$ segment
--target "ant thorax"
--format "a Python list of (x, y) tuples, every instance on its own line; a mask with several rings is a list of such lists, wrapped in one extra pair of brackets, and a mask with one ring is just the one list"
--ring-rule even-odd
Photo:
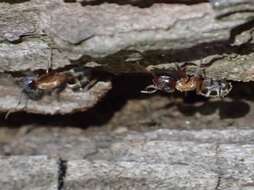
[(36, 82), (36, 87), (39, 89), (46, 91), (51, 91), (58, 88), (63, 88), (65, 87), (67, 82), (70, 80), (68, 76), (66, 74), (62, 73), (48, 73), (50, 74), (46, 74), (39, 77), (38, 80), (34, 81)]
[(203, 80), (198, 78), (193, 76), (194, 77), (188, 77), (182, 78), (176, 81), (176, 85), (175, 86), (176, 90), (181, 91), (179, 92), (184, 92), (196, 90), (197, 89), (199, 84), (199, 83)]

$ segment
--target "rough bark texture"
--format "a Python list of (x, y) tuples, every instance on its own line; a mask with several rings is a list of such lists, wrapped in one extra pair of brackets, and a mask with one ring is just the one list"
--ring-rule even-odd
[(13, 110), (13, 112), (18, 111), (24, 111), (32, 113), (48, 114), (52, 115), (55, 114), (62, 114), (73, 113), (79, 111), (84, 111), (89, 109), (99, 102), (102, 97), (111, 89), (111, 82), (105, 82), (101, 81), (96, 84), (92, 89), (88, 90), (83, 89), (82, 91), (75, 92), (70, 89), (66, 89), (57, 96), (56, 94), (45, 96), (39, 101), (34, 101), (29, 99), (22, 91), (12, 78), (9, 76), (3, 75), (0, 86), (1, 90), (0, 103), (0, 107), (2, 107), (3, 111)]
[[(76, 2), (64, 2), (60, 0), (46, 1), (30, 0), (10, 4), (1, 2), (0, 56), (1, 60), (0, 71), (5, 72), (21, 72), (25, 70), (35, 71), (39, 69), (48, 69), (51, 48), (53, 50), (52, 69), (64, 68), (73, 64), (88, 65), (92, 62), (97, 66), (101, 66), (104, 71), (116, 74), (124, 73), (145, 72), (145, 67), (164, 70), (173, 65), (172, 63), (190, 62), (199, 63), (200, 59), (207, 64), (214, 56), (216, 59), (207, 70), (207, 76), (215, 78), (223, 78), (238, 81), (252, 81), (254, 76), (252, 71), (253, 53), (252, 29), (253, 21), (253, 1), (216, 1), (196, 3), (182, 3), (176, 4), (165, 1), (153, 4), (149, 7), (141, 8), (127, 3), (123, 5), (114, 3), (101, 3), (91, 6)], [(68, 101), (60, 113), (69, 113), (75, 110), (85, 110), (96, 104), (98, 99), (110, 89), (110, 83), (104, 87), (96, 90), (100, 92), (97, 98), (82, 96), (85, 102), (91, 102), (90, 105), (71, 105), (69, 110)], [(48, 107), (39, 106), (27, 107), (23, 110), (30, 112), (55, 114), (60, 106), (53, 104)], [(22, 107), (16, 107), (19, 95), (7, 102), (0, 101), (0, 107), (2, 111), (10, 109), (22, 110)], [(72, 103), (81, 97), (76, 93), (70, 95)], [(12, 85), (5, 85), (6, 91), (11, 95)]]
[[(0, 185), (2, 189), (70, 190), (97, 189), (142, 189), (249, 190), (254, 188), (254, 139), (253, 120), (254, 116), (253, 91), (254, 71), (254, 56), (253, 52), (254, 0), (244, 0), (152, 0), (67, 0), (5, 0), (0, 2), (0, 111), (9, 110), (31, 112), (37, 114), (15, 113), (11, 114), (8, 120), (0, 120)], [(151, 97), (140, 94), (140, 90), (150, 83), (147, 78), (147, 70), (165, 72), (175, 64), (187, 63), (206, 64), (206, 75), (209, 77), (250, 83), (233, 83), (234, 87), (229, 96), (223, 100), (209, 100), (190, 94), (186, 96), (174, 95), (169, 97), (156, 95)], [(38, 101), (26, 100), (24, 95), (21, 104), (17, 106), (22, 89), (17, 83), (18, 79), (28, 71), (43, 73), (48, 67), (52, 53), (52, 69), (58, 72), (69, 71), (75, 68), (88, 68), (93, 70), (99, 81), (90, 90), (73, 91), (67, 87), (60, 94), (59, 100), (52, 94)], [(187, 68), (187, 73), (195, 73), (197, 68), (190, 64)]]
[(20, 189), (35, 190), (33, 189), (48, 190), (56, 190), (58, 186), (58, 165), (57, 160), (50, 160), (45, 156), (30, 157), (25, 157), (19, 156), (21, 157), (1, 158), (0, 162), (1, 174), (0, 184), (2, 189), (11, 190)]
[[(192, 130), (176, 130), (162, 129), (145, 132), (140, 132), (121, 130), (106, 133), (101, 130), (83, 132), (79, 130), (72, 130), (67, 133), (60, 129), (52, 131), (54, 135), (50, 136), (44, 128), (36, 132), (35, 131), (23, 137), (13, 144), (12, 150), (20, 150), (15, 154), (20, 154), (25, 153), (29, 155), (46, 154), (54, 158), (48, 159), (37, 157), (29, 157), (24, 161), (24, 157), (10, 158), (6, 160), (1, 160), (2, 171), (8, 170), (1, 175), (8, 174), (2, 181), (6, 180), (5, 189), (15, 189), (15, 183), (8, 183), (12, 170), (14, 170), (12, 174), (17, 178), (20, 172), (24, 172), (24, 167), (18, 164), (21, 162), (24, 164), (31, 164), (30, 169), (26, 171), (27, 178), (22, 182), (26, 190), (36, 184), (38, 189), (44, 189), (43, 184), (50, 180), (52, 184), (45, 187), (56, 189), (56, 179), (59, 178), (64, 181), (58, 181), (64, 189), (163, 189), (209, 189), (213, 190), (218, 189), (249, 189), (253, 188), (253, 166), (253, 158), (252, 153), (254, 149), (253, 142), (253, 129), (236, 129), (232, 128), (223, 130), (211, 129), (206, 129), (198, 131)], [(59, 157), (65, 160), (63, 171), (57, 174), (59, 170), (57, 166), (57, 161)], [(33, 177), (40, 178), (40, 183), (35, 182)], [(76, 141), (66, 134), (75, 135)], [(20, 185), (18, 178), (16, 184)], [(28, 182), (33, 179), (33, 184)], [(5, 165), (7, 161), (10, 165)], [(38, 161), (41, 164), (37, 166)], [(44, 174), (47, 172), (51, 174)]]

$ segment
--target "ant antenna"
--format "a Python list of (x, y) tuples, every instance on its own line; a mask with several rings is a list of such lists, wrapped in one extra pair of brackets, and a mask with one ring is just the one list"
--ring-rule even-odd
[(49, 72), (52, 68), (53, 55), (53, 51), (51, 47), (50, 49), (50, 53), (49, 57), (48, 62), (46, 73), (50, 73)]
[(84, 88), (85, 92), (86, 91), (92, 88), (98, 81), (97, 79), (93, 79), (93, 80), (88, 82), (88, 83)]
[(148, 94), (152, 94), (158, 91), (158, 88), (154, 85), (150, 85), (146, 87), (145, 90), (140, 91), (141, 93)]
[(227, 55), (220, 55), (216, 56), (213, 56), (208, 62), (204, 62), (202, 58), (200, 61), (200, 66), (204, 68), (207, 67), (211, 66), (214, 62), (224, 59), (226, 56)]

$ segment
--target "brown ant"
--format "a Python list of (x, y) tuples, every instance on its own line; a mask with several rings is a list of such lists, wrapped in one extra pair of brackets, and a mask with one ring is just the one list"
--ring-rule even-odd
[(41, 99), (44, 95), (49, 94), (56, 93), (57, 95), (66, 88), (66, 85), (74, 90), (83, 88), (88, 89), (92, 86), (98, 81), (96, 80), (90, 80), (84, 77), (84, 75), (92, 74), (87, 70), (82, 71), (78, 72), (73, 70), (71, 70), (67, 72), (55, 72), (51, 71), (41, 75), (37, 77), (33, 75), (29, 75), (25, 77), (19, 82), (23, 92), (25, 94), (31, 99), (33, 100), (37, 100)]
[(91, 74), (89, 70), (83, 70), (79, 72), (73, 71), (75, 70), (72, 70), (63, 72), (50, 71), (40, 75), (35, 75), (34, 73), (30, 73), (26, 76), (22, 77), (21, 80), (18, 81), (18, 85), (22, 88), (22, 91), (17, 104), (15, 108), (8, 111), (5, 116), (6, 120), (11, 112), (12, 113), (20, 104), (22, 99), (23, 94), (27, 96), (26, 103), (28, 99), (30, 99), (36, 101), (37, 101), (41, 99), (46, 95), (56, 94), (59, 99), (59, 95), (67, 86), (70, 87), (73, 91), (84, 89), (82, 90), (87, 90), (97, 83), (97, 79), (91, 79), (91, 78), (84, 75), (88, 74)]
[[(65, 89), (67, 85), (71, 86), (70, 84), (76, 83), (80, 85), (79, 86), (81, 89), (83, 87), (79, 78), (88, 73), (72, 70), (59, 72), (61, 71), (53, 71), (51, 70), (52, 60), (52, 49), (50, 49), (50, 58), (48, 62), (48, 68), (46, 72), (46, 73), (36, 76), (35, 74), (31, 73), (24, 77), (19, 82), (20, 87), (21, 85), (22, 91), (23, 93), (27, 95), (27, 97), (33, 100), (37, 100), (41, 99), (44, 95), (49, 94), (55, 93), (55, 94), (59, 95), (59, 93)], [(74, 89), (75, 85), (71, 87)]]
[(19, 83), (22, 89), (22, 92), (28, 96), (28, 98), (32, 99), (33, 100), (37, 100), (41, 99), (44, 95), (53, 93), (54, 91), (57, 95), (58, 94), (63, 90), (64, 90), (67, 85), (69, 82), (74, 80), (74, 77), (69, 74), (68, 74), (61, 72), (50, 72), (37, 76), (31, 75), (23, 77)]
[(157, 76), (153, 73), (152, 72), (153, 77), (153, 81), (152, 79), (153, 84), (146, 87), (145, 90), (141, 91), (141, 93), (146, 93), (151, 94), (156, 92), (157, 91), (161, 91), (169, 93), (173, 92), (176, 90), (182, 92), (196, 91), (196, 94), (201, 95), (207, 97), (223, 97), (225, 96), (231, 91), (232, 87), (231, 83), (226, 81), (227, 80), (217, 80), (209, 78), (206, 78), (200, 74), (192, 75), (188, 75), (186, 72), (186, 64), (180, 68), (177, 64), (175, 69), (171, 73), (167, 75)]
[[(78, 68), (79, 70), (62, 71), (63, 72), (53, 71), (49, 69), (45, 72), (47, 73), (37, 75), (33, 73), (29, 73), (18, 81), (18, 85), (22, 88), (22, 92), (19, 99), (18, 103), (16, 107), (21, 103), (22, 95), (25, 94), (28, 99), (34, 100), (38, 100), (42, 99), (45, 95), (55, 94), (58, 96), (66, 87), (67, 86), (71, 88), (72, 90), (83, 89), (87, 90), (97, 83), (96, 79), (91, 80), (91, 78), (86, 75), (91, 75), (91, 71), (84, 68)], [(5, 116), (6, 119), (8, 116), (13, 110), (9, 110)]]

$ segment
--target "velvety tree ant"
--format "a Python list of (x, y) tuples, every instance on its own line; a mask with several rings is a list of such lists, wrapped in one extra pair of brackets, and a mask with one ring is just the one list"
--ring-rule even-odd
[(53, 93), (58, 95), (61, 91), (65, 89), (66, 87), (67, 86), (74, 90), (74, 91), (78, 89), (79, 90), (84, 89), (86, 90), (93, 86), (97, 81), (96, 79), (92, 80), (90, 78), (88, 75), (91, 75), (91, 71), (85, 69), (77, 68), (81, 70), (76, 70), (72, 69), (69, 71), (64, 71), (60, 72), (52, 71), (47, 72), (38, 76), (31, 74), (24, 77), (19, 81), (19, 85), (21, 86), (23, 94), (24, 93), (29, 98), (33, 100), (37, 100), (41, 99), (44, 95), (49, 95)]
[[(95, 79), (92, 80), (89, 75), (91, 75), (91, 71), (84, 68), (76, 68), (77, 70), (73, 69), (66, 71), (53, 71), (48, 69), (45, 73), (41, 74), (35, 74), (31, 72), (28, 73), (19, 80), (17, 81), (18, 85), (22, 88), (22, 92), (19, 99), (18, 103), (16, 107), (21, 103), (22, 95), (25, 94), (27, 98), (32, 100), (36, 100), (36, 101), (41, 99), (46, 95), (56, 94), (58, 96), (67, 86), (74, 90), (80, 90), (82, 89), (87, 90), (97, 83), (97, 80)], [(5, 116), (6, 119), (9, 114), (15, 110), (9, 110)]]
[(223, 97), (225, 96), (231, 91), (232, 87), (231, 83), (226, 81), (227, 80), (217, 80), (205, 77), (200, 74), (192, 75), (188, 75), (186, 72), (186, 64), (182, 67), (176, 66), (176, 69), (175, 69), (167, 75), (157, 76), (153, 73), (152, 72), (153, 78), (152, 80), (153, 84), (146, 87), (145, 90), (141, 91), (141, 93), (146, 93), (151, 94), (156, 92), (157, 91), (161, 91), (169, 93), (173, 92), (176, 90), (182, 92), (194, 91), (195, 90), (198, 95), (201, 95), (207, 97)]
[(22, 92), (27, 95), (30, 99), (34, 100), (38, 100), (42, 98), (45, 94), (50, 94), (54, 92), (58, 94), (66, 87), (67, 83), (73, 80), (73, 76), (64, 73), (50, 72), (44, 74), (40, 76), (36, 76), (32, 75), (23, 77), (19, 83), (22, 89)]
[(59, 99), (59, 95), (67, 86), (74, 91), (81, 90), (85, 91), (90, 89), (94, 85), (97, 83), (97, 79), (91, 79), (90, 74), (92, 73), (84, 68), (82, 71), (74, 71), (73, 69), (69, 71), (58, 72), (54, 71), (50, 71), (43, 74), (37, 75), (30, 73), (23, 77), (17, 81), (18, 85), (21, 87), (22, 91), (17, 104), (15, 108), (8, 111), (5, 116), (5, 119), (21, 104), (23, 95), (25, 95), (26, 99), (26, 104), (29, 99), (36, 101), (40, 100), (46, 95), (50, 95), (55, 94)]
[(49, 94), (55, 93), (55, 94), (59, 95), (60, 92), (65, 89), (68, 84), (75, 83), (80, 84), (80, 89), (82, 85), (79, 78), (77, 78), (85, 72), (79, 73), (81, 72), (75, 72), (73, 69), (69, 71), (53, 71), (51, 70), (52, 60), (52, 49), (50, 49), (50, 57), (47, 71), (44, 74), (36, 75), (33, 73), (29, 73), (25, 76), (18, 82), (22, 89), (22, 92), (27, 95), (27, 97), (33, 100), (37, 100), (41, 99), (44, 95)]

